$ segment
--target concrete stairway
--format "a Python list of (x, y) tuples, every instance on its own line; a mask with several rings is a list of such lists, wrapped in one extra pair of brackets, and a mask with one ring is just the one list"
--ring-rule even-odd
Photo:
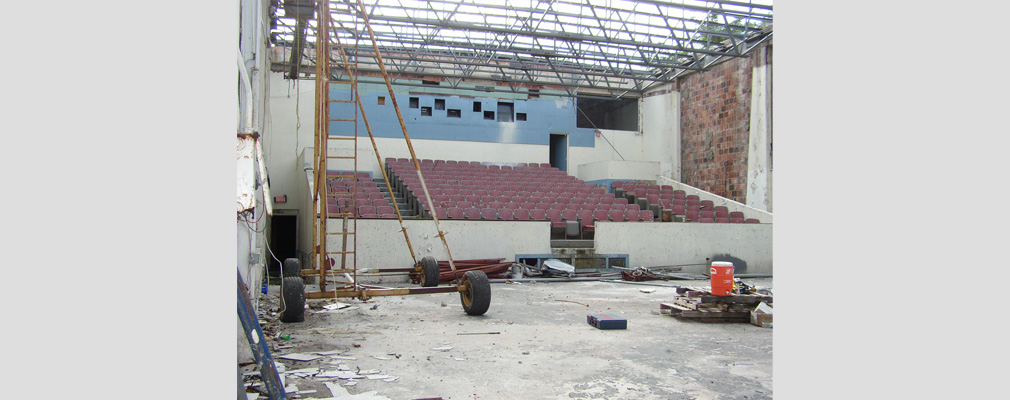
[(391, 204), (395, 202), (400, 211), (401, 215), (404, 219), (417, 219), (419, 218), (413, 209), (408, 204), (408, 200), (406, 196), (398, 191), (395, 187), (393, 193), (390, 193), (383, 179), (379, 178), (373, 180), (378, 187), (380, 191)]

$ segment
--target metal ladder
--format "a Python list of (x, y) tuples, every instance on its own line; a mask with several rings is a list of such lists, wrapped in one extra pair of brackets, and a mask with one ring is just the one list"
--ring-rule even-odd
[[(330, 105), (334, 103), (356, 103), (358, 93), (354, 77), (357, 71), (357, 63), (348, 61), (343, 43), (330, 43), (331, 34), (337, 36), (330, 18), (329, 3), (320, 1), (317, 32), (326, 32), (316, 36), (316, 104), (315, 119), (313, 207), (318, 211), (313, 221), (313, 269), (302, 271), (302, 275), (318, 275), (320, 292), (325, 292), (330, 279), (347, 274), (352, 277), (350, 285), (356, 283), (356, 239), (351, 238), (357, 230), (358, 170), (357, 150), (358, 108), (354, 107), (352, 118), (333, 118), (330, 114)], [(353, 183), (350, 194), (330, 193), (329, 178), (340, 178), (351, 179)], [(352, 88), (349, 99), (332, 99), (329, 90), (336, 84), (349, 84)], [(353, 130), (347, 135), (330, 135), (330, 126), (332, 122), (353, 124)], [(349, 155), (329, 155), (329, 145), (333, 142), (350, 144)], [(326, 247), (329, 237), (339, 237), (341, 244), (339, 251), (331, 251)], [(344, 166), (341, 173), (330, 175), (328, 169), (331, 160)], [(342, 218), (339, 230), (331, 231), (328, 222), (331, 217)], [(340, 51), (342, 61), (334, 61), (329, 58), (334, 47)], [(330, 73), (335, 65), (343, 70), (343, 77), (335, 77)], [(340, 199), (344, 200), (343, 205), (334, 209), (335, 213), (330, 212), (331, 200), (340, 205)], [(346, 169), (346, 160), (351, 161), (350, 170)], [(339, 265), (333, 257), (339, 255)], [(322, 206), (318, 203), (321, 198), (325, 200)], [(355, 32), (354, 42), (356, 46), (357, 38)], [(348, 255), (352, 260), (348, 266)], [(344, 145), (337, 148), (348, 149)], [(333, 10), (352, 12), (348, 10)]]

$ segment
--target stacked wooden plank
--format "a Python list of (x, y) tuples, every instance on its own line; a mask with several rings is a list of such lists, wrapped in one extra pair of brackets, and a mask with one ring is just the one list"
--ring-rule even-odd
[(691, 320), (705, 322), (741, 322), (746, 323), (750, 322), (750, 312), (761, 302), (772, 304), (772, 296), (746, 295), (741, 294), (728, 296), (715, 296), (708, 291), (696, 288), (678, 288), (678, 296), (670, 303), (660, 303), (661, 313), (670, 315), (680, 320)]

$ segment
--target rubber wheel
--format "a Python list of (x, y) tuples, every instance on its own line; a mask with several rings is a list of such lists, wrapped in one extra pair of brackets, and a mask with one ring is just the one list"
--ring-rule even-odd
[(421, 287), (433, 287), (438, 285), (439, 281), (439, 268), (437, 260), (431, 256), (424, 256), (421, 261), (422, 268), (421, 281)]
[(281, 291), (281, 308), (280, 321), (285, 323), (300, 322), (304, 321), (305, 302), (304, 283), (301, 277), (289, 277), (282, 278)]
[(282, 270), (282, 277), (301, 277), (301, 265), (299, 259), (295, 258), (288, 258), (283, 261)]
[(490, 283), (486, 275), (483, 271), (467, 271), (464, 276), (460, 285), (463, 289), (460, 291), (461, 301), (465, 312), (469, 315), (477, 316), (485, 314), (489, 307), (491, 298), (491, 292)]

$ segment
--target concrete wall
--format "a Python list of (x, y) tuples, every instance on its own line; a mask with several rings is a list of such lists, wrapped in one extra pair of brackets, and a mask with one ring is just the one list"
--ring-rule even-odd
[(298, 81), (296, 89), (296, 82), (284, 80), (282, 73), (270, 73), (270, 89), (263, 143), (264, 152), (267, 156), (268, 172), (270, 176), (271, 192), (273, 196), (288, 195), (287, 203), (273, 205), (279, 209), (296, 209), (307, 200), (308, 191), (304, 191), (304, 167), (299, 164), (298, 159), (303, 149), (308, 148), (308, 159), (311, 163), (313, 136), (314, 90), (312, 81)]
[(754, 58), (755, 63), (752, 77), (750, 131), (749, 136), (747, 186), (746, 202), (749, 206), (772, 212), (772, 167), (771, 160), (772, 150), (771, 146), (772, 108), (772, 82), (771, 47), (763, 47)]
[(618, 161), (609, 160), (579, 165), (579, 179), (589, 182), (595, 182), (605, 180), (654, 180), (659, 176), (660, 168), (660, 163), (648, 161)]
[(679, 140), (681, 115), (680, 110), (680, 97), (678, 92), (672, 90), (672, 85), (667, 85), (658, 89), (645, 94), (641, 102), (641, 121), (642, 130), (645, 141), (643, 149), (643, 157), (636, 159), (660, 162), (659, 175), (678, 180), (680, 176), (681, 145)]
[[(772, 224), (711, 224), (689, 223), (628, 223), (598, 222), (596, 226), (596, 252), (604, 254), (613, 253), (629, 253), (629, 267), (644, 267), (692, 264), (704, 264), (706, 259), (734, 260), (736, 273), (772, 273)], [(705, 266), (684, 266), (683, 272), (707, 272)]]
[[(472, 102), (480, 98), (484, 108), (497, 103), (497, 99), (469, 97), (458, 94), (474, 92), (458, 91), (435, 87), (423, 90), (434, 94), (420, 95), (414, 88), (396, 92), (417, 156), (421, 158), (455, 160), (546, 163), (549, 159), (548, 137), (550, 133), (569, 133), (568, 165), (570, 174), (578, 176), (578, 165), (605, 160), (654, 161), (660, 163), (661, 174), (677, 179), (679, 162), (679, 99), (676, 92), (660, 90), (640, 101), (641, 131), (602, 130), (597, 134), (594, 130), (575, 128), (575, 111), (569, 107), (572, 100), (553, 98), (526, 100), (500, 93), (504, 101), (512, 101), (517, 112), (527, 112), (529, 118), (526, 122), (502, 123), (473, 119)], [(288, 206), (276, 205), (282, 208), (301, 203), (296, 190), (302, 177), (298, 157), (306, 148), (311, 156), (314, 93), (311, 81), (301, 81), (296, 89), (294, 82), (283, 79), (283, 73), (272, 73), (270, 77), (270, 103), (268, 108), (266, 128), (271, 134), (264, 138), (264, 148), (269, 157), (272, 192), (276, 195), (289, 194)], [(363, 85), (366, 111), (382, 157), (409, 158), (410, 154), (404, 140), (387, 94), (374, 85)], [(411, 96), (420, 97), (422, 107), (436, 98), (445, 98), (447, 108), (460, 107), (464, 117), (458, 120), (442, 116), (420, 117), (418, 109), (409, 109), (408, 103)], [(378, 173), (379, 169), (363, 123), (359, 123), (359, 169)], [(467, 131), (473, 124), (487, 132), (468, 136)], [(331, 169), (347, 168), (348, 164), (331, 161)], [(347, 147), (347, 142), (331, 141), (331, 148)], [(551, 118), (539, 120), (534, 105)], [(335, 117), (346, 117), (352, 114), (334, 111), (330, 114)], [(386, 97), (386, 106), (377, 105), (378, 96)], [(449, 131), (440, 139), (427, 138), (441, 132)]]
[[(505, 162), (546, 163), (549, 161), (548, 146), (521, 144), (491, 143), (438, 140), (411, 140), (413, 147), (418, 159), (434, 159), (472, 161)], [(371, 172), (375, 178), (381, 178), (380, 167), (368, 136), (358, 139), (358, 171)], [(383, 159), (390, 157), (397, 158), (411, 158), (404, 138), (397, 139), (389, 138), (376, 138), (376, 144)], [(352, 160), (337, 160), (328, 161), (328, 170), (351, 170)], [(329, 154), (351, 155), (349, 147), (342, 148), (338, 145), (348, 146), (348, 143), (331, 143)], [(307, 150), (308, 161), (312, 159), (312, 148)]]
[[(569, 173), (583, 180), (595, 180), (592, 171), (588, 176), (583, 173), (580, 166), (605, 161), (657, 162), (659, 175), (676, 179), (679, 175), (680, 145), (678, 140), (680, 115), (678, 93), (664, 87), (648, 93), (640, 101), (640, 131), (609, 130), (603, 129), (597, 131), (594, 147), (569, 147)], [(619, 177), (623, 179), (635, 179), (656, 180), (656, 173), (646, 176), (637, 175)]]
[[(550, 230), (548, 222), (534, 221), (500, 221), (496, 222), (440, 220), (441, 229), (447, 233), (446, 238), (454, 259), (472, 259), (505, 258), (509, 261), (513, 260), (515, 254), (534, 253), (550, 253)], [(359, 270), (366, 268), (410, 268), (413, 263), (398, 222), (394, 220), (357, 220), (357, 235), (359, 241), (357, 250)], [(439, 260), (447, 260), (448, 256), (432, 220), (404, 220), (416, 257), (433, 256)], [(328, 237), (327, 245), (330, 251), (337, 251), (341, 245), (340, 235)], [(328, 232), (339, 232), (342, 228), (340, 220), (334, 219), (327, 224)], [(399, 282), (406, 281), (405, 277), (383, 277), (384, 282)], [(364, 282), (381, 282), (376, 278), (364, 278)], [(348, 263), (353, 262), (349, 256)]]
[[(456, 94), (429, 93), (420, 88), (408, 90), (400, 88), (394, 95), (411, 139), (549, 145), (549, 133), (564, 133), (569, 135), (569, 145), (575, 147), (593, 146), (593, 130), (576, 127), (576, 111), (574, 102), (568, 98), (507, 99), (473, 96), (460, 92)], [(404, 138), (390, 95), (386, 88), (373, 85), (359, 85), (359, 92), (373, 134), (377, 137)], [(330, 108), (330, 118), (353, 118), (355, 109), (353, 103), (331, 103)], [(332, 121), (330, 125), (330, 133), (334, 135), (351, 135), (354, 130), (354, 123), (350, 121)], [(350, 88), (334, 85), (329, 92), (332, 99), (352, 99)], [(513, 105), (513, 113), (508, 117), (512, 122), (499, 121), (498, 103), (507, 103)], [(363, 119), (359, 117), (357, 131), (359, 136), (368, 136)], [(448, 110), (456, 110), (460, 112), (459, 118), (448, 117)], [(515, 114), (526, 113), (526, 121), (514, 120)], [(411, 98), (417, 98), (417, 108), (411, 108)], [(492, 112), (494, 120), (485, 119), (485, 112)], [(435, 104), (439, 101), (444, 105), (444, 109), (438, 110)], [(430, 108), (430, 116), (421, 112), (423, 108)], [(476, 102), (481, 111), (472, 111)]]
[[(772, 273), (772, 224), (628, 223), (599, 222), (596, 233), (596, 252), (600, 254), (629, 254), (630, 267), (693, 264), (703, 264), (706, 258), (735, 260), (738, 273)], [(487, 222), (483, 221), (448, 221), (439, 221), (443, 231), (447, 232), (449, 247), (455, 259), (503, 258), (512, 262), (517, 254), (551, 254), (549, 223), (536, 221)], [(357, 250), (359, 270), (370, 268), (407, 268), (413, 264), (398, 222), (394, 220), (357, 220), (358, 244)], [(433, 256), (440, 260), (448, 260), (444, 246), (436, 235), (434, 223), (429, 220), (404, 220), (416, 257)], [(405, 276), (371, 277), (361, 277), (362, 282), (406, 282)], [(327, 244), (330, 251), (339, 251), (341, 244), (340, 236), (329, 236)], [(333, 218), (328, 225), (329, 232), (340, 232), (341, 221)], [(685, 272), (702, 272), (706, 269), (701, 266), (684, 267)], [(353, 260), (349, 255), (347, 262), (352, 264)]]

